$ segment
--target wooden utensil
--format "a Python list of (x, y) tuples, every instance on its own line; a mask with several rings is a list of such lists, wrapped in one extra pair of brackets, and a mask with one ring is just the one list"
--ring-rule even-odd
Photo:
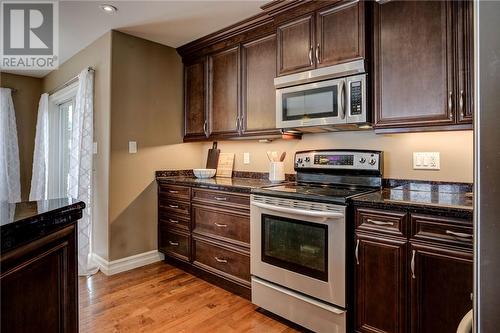
[(272, 158), (271, 153), (272, 152), (268, 151), (266, 153), (269, 161), (272, 162)]
[(277, 162), (278, 160), (278, 153), (275, 151), (273, 151), (272, 154), (272, 160), (273, 162)]
[(286, 152), (283, 152), (280, 157), (280, 160), (278, 161), (283, 162), (286, 156)]
[(206, 167), (208, 169), (217, 169), (220, 152), (219, 148), (218, 150), (217, 147), (217, 142), (213, 142), (213, 144), (212, 148), (208, 150), (208, 153)]

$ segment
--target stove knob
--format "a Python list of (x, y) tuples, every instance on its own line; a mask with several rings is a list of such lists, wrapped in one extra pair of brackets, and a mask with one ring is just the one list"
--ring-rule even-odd
[(376, 160), (372, 158), (369, 163), (371, 165), (375, 165), (376, 164)]
[(362, 165), (363, 164), (366, 162), (366, 158), (362, 157), (362, 159), (361, 157), (359, 161)]
[(310, 161), (310, 157), (306, 157), (305, 160), (306, 163), (309, 163)]
[(298, 158), (297, 161), (297, 163), (302, 163), (303, 162), (302, 158)]

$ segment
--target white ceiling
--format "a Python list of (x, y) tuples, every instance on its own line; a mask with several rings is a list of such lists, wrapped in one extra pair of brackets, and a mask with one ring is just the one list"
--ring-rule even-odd
[[(224, 1), (212, 1), (208, 0), (196, 1), (171, 1), (167, 0), (147, 1), (130, 1), (126, 0), (118, 1), (70, 1), (59, 1), (59, 58), (61, 64), (90, 44), (109, 30), (114, 29), (139, 37), (173, 47), (177, 47), (261, 12), (260, 6), (269, 1), (254, 0)], [(104, 3), (113, 5), (119, 9), (114, 15), (107, 14), (99, 9), (99, 5)], [(41, 77), (46, 75), (47, 71), (18, 71), (13, 73)]]

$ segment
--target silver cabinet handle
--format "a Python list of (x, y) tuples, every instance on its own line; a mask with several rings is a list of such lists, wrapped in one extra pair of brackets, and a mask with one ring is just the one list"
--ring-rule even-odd
[(178, 220), (170, 219), (169, 218), (169, 222), (178, 224), (180, 222)]
[(205, 136), (208, 136), (208, 123), (206, 119), (203, 125), (203, 129)]
[(311, 46), (309, 50), (308, 56), (309, 56), (310, 65), (312, 66), (313, 64), (312, 51), (313, 53), (313, 47)]
[(473, 235), (471, 234), (462, 233), (458, 232), (454, 232), (450, 230), (446, 230), (445, 233), (452, 236), (460, 238), (471, 239), (473, 238)]
[(169, 190), (169, 193), (174, 194), (180, 193), (178, 192), (180, 191), (173, 190)]
[(218, 227), (223, 228), (227, 227), (227, 224), (220, 224), (216, 222), (213, 223)]
[(464, 92), (462, 89), (460, 92), (459, 105), (459, 107), (462, 118), (464, 117), (464, 111), (463, 107), (464, 105), (463, 96)]
[(177, 205), (173, 205), (169, 204), (169, 207), (172, 208), (179, 208), (179, 206)]
[(452, 111), (453, 103), (452, 101), (453, 93), (452, 91), (449, 91), (448, 98), (448, 105), (449, 119), (452, 120), (453, 120), (453, 115)]
[(415, 272), (415, 256), (416, 252), (414, 249), (412, 252), (411, 266), (410, 264), (411, 268), (412, 278), (415, 279), (416, 279)]
[(239, 130), (239, 117), (237, 117), (236, 122), (236, 130)]
[(360, 244), (359, 238), (356, 243), (356, 244), (355, 252), (356, 264), (359, 265), (359, 257), (358, 255), (359, 251), (358, 253), (359, 249), (359, 242)]
[(394, 224), (394, 222), (380, 221), (371, 219), (367, 219), (367, 222), (372, 223), (376, 225), (382, 225), (393, 226)]
[(342, 80), (341, 84), (340, 97), (341, 106), (340, 104), (340, 108), (341, 114), (340, 112), (341, 119), (345, 119), (345, 111), (344, 107), (345, 97), (345, 84)]
[(228, 262), (227, 259), (219, 258), (216, 256), (214, 258), (217, 262), (222, 263), (226, 263)]
[(225, 197), (215, 197), (214, 196), (215, 200), (220, 201), (227, 201), (227, 198)]
[(168, 241), (168, 243), (172, 246), (179, 246), (179, 243), (178, 242)]
[(321, 63), (320, 58), (320, 45), (318, 42), (316, 49), (315, 56), (316, 54), (316, 60), (318, 64)]

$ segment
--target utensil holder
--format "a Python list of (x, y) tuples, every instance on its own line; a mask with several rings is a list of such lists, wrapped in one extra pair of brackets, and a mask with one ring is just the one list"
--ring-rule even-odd
[(269, 180), (272, 182), (281, 182), (285, 180), (284, 163), (285, 162), (270, 162), (269, 176)]

